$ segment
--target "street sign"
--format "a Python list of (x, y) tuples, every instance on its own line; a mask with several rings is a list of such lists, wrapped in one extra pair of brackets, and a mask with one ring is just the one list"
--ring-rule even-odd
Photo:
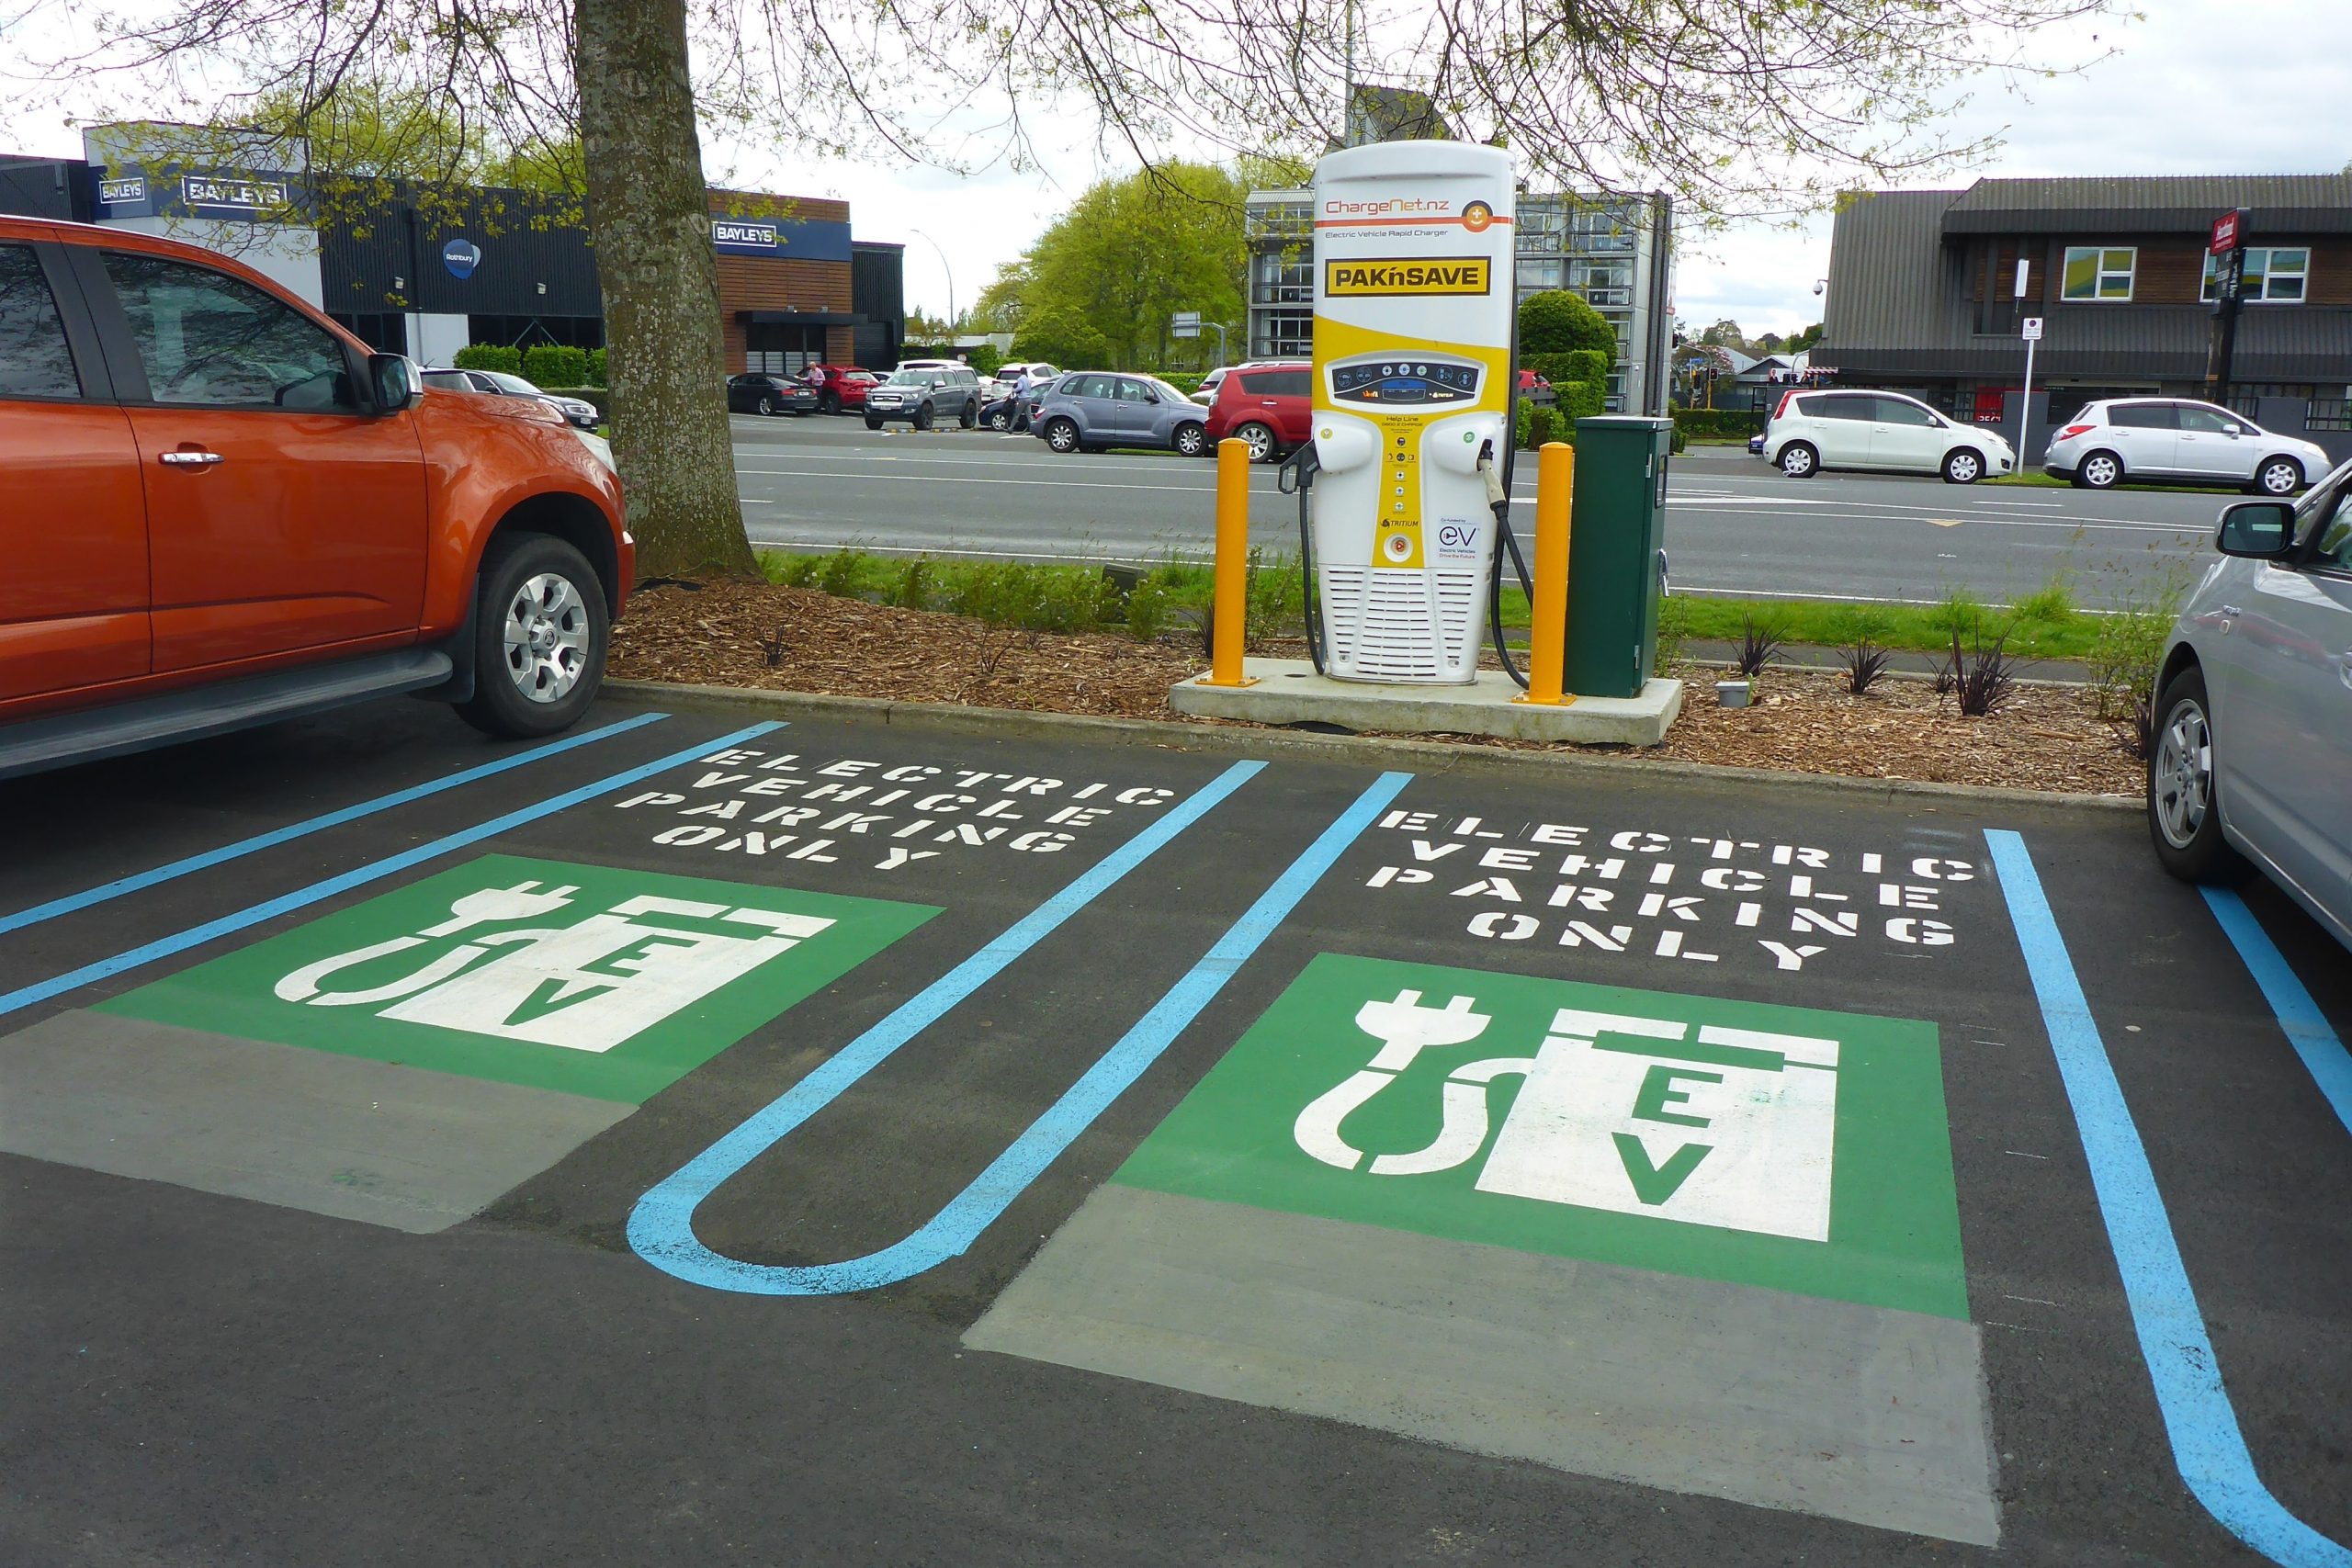
[(2022, 318), (2022, 336), (2025, 341), (2031, 342), (2041, 340), (2043, 334), (2043, 318), (2034, 317)]
[(2241, 243), (2242, 212), (2234, 209), (2215, 219), (2211, 225), (2209, 251), (2216, 255), (2236, 248)]
[(1182, 311), (1172, 314), (1170, 325), (1171, 335), (1180, 338), (1196, 338), (1201, 334), (1202, 316), (1199, 311)]

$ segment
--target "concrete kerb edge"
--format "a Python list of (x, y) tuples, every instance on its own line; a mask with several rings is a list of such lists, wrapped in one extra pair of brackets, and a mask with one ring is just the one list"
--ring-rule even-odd
[(1440, 773), (1518, 775), (1533, 771), (1581, 770), (1636, 778), (1749, 784), (1759, 788), (1894, 803), (1997, 804), (2101, 812), (2141, 811), (2142, 802), (2132, 797), (1872, 779), (1581, 752), (1540, 751), (1365, 735), (1316, 733), (1242, 724), (1112, 717), (885, 699), (792, 693), (761, 688), (607, 680), (602, 692), (617, 698), (860, 723), (908, 723), (994, 739), (1020, 736), (1189, 750), (1218, 755), (1273, 755)]

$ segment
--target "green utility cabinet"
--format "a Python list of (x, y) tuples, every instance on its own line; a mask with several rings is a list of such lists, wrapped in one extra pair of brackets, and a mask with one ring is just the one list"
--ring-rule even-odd
[(1663, 418), (1606, 414), (1577, 420), (1572, 505), (1564, 682), (1566, 692), (1578, 696), (1631, 697), (1639, 694), (1653, 672), (1664, 575), (1664, 507), (1673, 422)]

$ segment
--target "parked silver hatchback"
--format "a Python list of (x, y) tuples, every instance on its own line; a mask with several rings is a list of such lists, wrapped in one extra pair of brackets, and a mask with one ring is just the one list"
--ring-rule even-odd
[(2330, 472), (2297, 504), (2282, 501), (2245, 501), (2222, 511), (2217, 545), (2224, 558), (2211, 567), (2174, 626), (2161, 670), (2153, 717), (2146, 806), (2156, 854), (2173, 874), (2196, 883), (2237, 880), (2258, 867), (2352, 948), (2352, 462)]

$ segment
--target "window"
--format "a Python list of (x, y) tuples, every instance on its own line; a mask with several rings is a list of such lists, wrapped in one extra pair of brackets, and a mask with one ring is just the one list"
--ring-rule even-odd
[(2313, 565), (2324, 569), (2352, 571), (2352, 486), (2340, 490), (2313, 525)]
[(1063, 389), (1067, 395), (1080, 398), (1109, 400), (1114, 398), (1117, 378), (1098, 374), (1071, 378), (1073, 384), (1066, 384)]
[(1136, 379), (1122, 378), (1117, 382), (1117, 400), (1124, 402), (1145, 403), (1153, 400), (1145, 383)]
[(2068, 247), (2064, 252), (2062, 297), (2068, 301), (2128, 301), (2132, 299), (2137, 251), (2132, 248)]
[(1936, 416), (1927, 408), (1905, 399), (1881, 396), (1868, 400), (1876, 406), (1876, 422), (1918, 427), (1928, 427), (1936, 423)]
[[(2310, 263), (2310, 250), (2302, 247), (2248, 248), (2245, 254), (2240, 296), (2246, 302), (2301, 302), (2305, 299)], [(2204, 257), (2201, 299), (2210, 303), (2217, 299), (2217, 257), (2209, 251)]]
[(1798, 404), (1798, 412), (1812, 418), (1869, 422), (1876, 418), (1876, 399), (1862, 395), (1833, 395), (1804, 399)]
[(2179, 428), (2174, 404), (2118, 404), (2109, 411), (2108, 423), (2114, 427), (2132, 429), (2172, 430)]
[(1309, 372), (1302, 369), (1243, 373), (1240, 378), (1244, 390), (1259, 397), (1306, 396), (1309, 391)]
[(2179, 429), (2199, 434), (2245, 434), (2245, 425), (2217, 410), (2191, 405), (2177, 405), (2175, 410)]
[(1250, 356), (1258, 358), (1306, 357), (1312, 351), (1314, 316), (1311, 312), (1269, 312), (1262, 318), (1255, 330)]
[(1520, 260), (1517, 265), (1517, 286), (1523, 289), (1557, 289), (1562, 284), (1562, 262), (1556, 258), (1534, 260)]
[(221, 407), (272, 407), (316, 412), (356, 409), (344, 347), (332, 334), (267, 291), (209, 269), (150, 255), (107, 251), (103, 261), (129, 321), (149, 383), (149, 397), (158, 403)]
[(78, 399), (82, 390), (60, 315), (37, 257), (28, 246), (0, 244), (0, 399)]

